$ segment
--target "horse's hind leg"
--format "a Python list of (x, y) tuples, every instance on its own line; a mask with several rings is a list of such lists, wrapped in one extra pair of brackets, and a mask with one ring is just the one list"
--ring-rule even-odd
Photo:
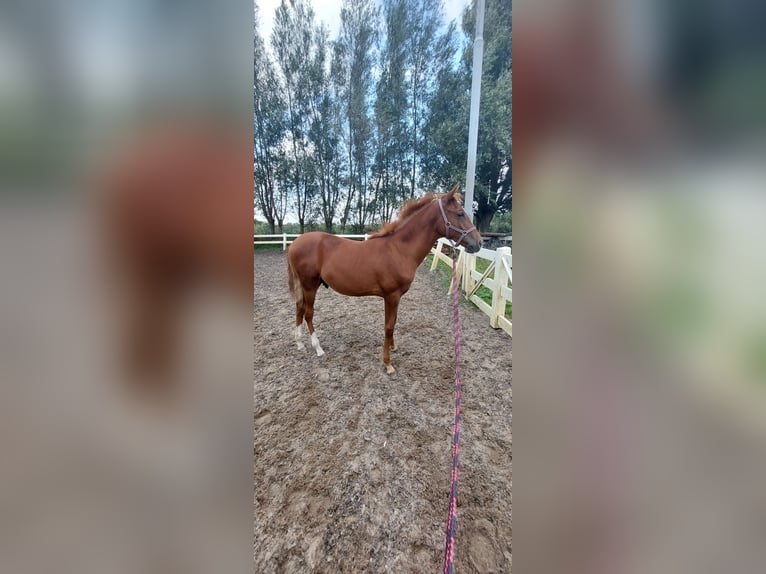
[(315, 350), (318, 356), (324, 355), (324, 352), (319, 343), (318, 338), (314, 330), (313, 321), (314, 305), (316, 290), (316, 288), (304, 291), (304, 313), (310, 336), (312, 346)]
[(295, 330), (294, 339), (299, 350), (304, 350), (305, 346), (301, 340), (302, 334), (302, 324), (304, 317), (304, 302), (302, 301), (300, 302), (296, 302), (296, 307)]
[(304, 290), (300, 276), (296, 272), (292, 260), (292, 251), (288, 249), (288, 283), (290, 292), (295, 302), (296, 308), (294, 340), (299, 350), (304, 350), (305, 346), (301, 340), (302, 332), (302, 324), (304, 316), (305, 301), (304, 300)]

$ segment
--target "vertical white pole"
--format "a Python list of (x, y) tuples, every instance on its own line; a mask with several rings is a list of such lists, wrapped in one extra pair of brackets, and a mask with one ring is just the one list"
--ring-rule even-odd
[(472, 79), (468, 150), (466, 181), (465, 206), (473, 223), (473, 204), (478, 132), (478, 118), (480, 99), (483, 56), (483, 35), (485, 4), (484, 0), (476, 0), (476, 28), (473, 46), (473, 60)]

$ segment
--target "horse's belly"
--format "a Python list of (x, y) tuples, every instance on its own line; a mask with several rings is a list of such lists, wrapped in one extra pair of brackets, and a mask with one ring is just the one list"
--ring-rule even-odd
[(351, 267), (344, 272), (332, 271), (326, 274), (322, 273), (322, 278), (332, 289), (342, 294), (350, 296), (379, 296), (384, 297), (397, 291), (402, 294), (408, 290), (411, 281), (399, 276), (388, 276), (375, 271), (365, 271), (364, 269)]
[(320, 274), (323, 281), (335, 291), (348, 296), (386, 296), (409, 286), (413, 278), (391, 263), (391, 255), (379, 249), (375, 250), (365, 243), (350, 242), (336, 245), (334, 249), (327, 249), (322, 253)]
[(342, 294), (352, 296), (361, 296), (382, 295), (382, 289), (374, 271), (356, 258), (352, 256), (347, 258), (334, 257), (323, 265), (321, 277), (332, 289)]
[(322, 279), (335, 291), (344, 295), (353, 296), (379, 296), (383, 295), (382, 288), (374, 281), (366, 281), (362, 278), (351, 276), (339, 276), (331, 273), (327, 277), (323, 276)]

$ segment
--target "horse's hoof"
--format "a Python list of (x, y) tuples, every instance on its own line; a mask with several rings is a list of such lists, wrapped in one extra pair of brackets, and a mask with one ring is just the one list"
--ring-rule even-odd
[(297, 344), (297, 348), (302, 351), (305, 350), (305, 345), (303, 343), (299, 342)]
[(388, 364), (389, 365), (385, 365), (387, 374), (391, 374), (395, 373), (395, 369), (392, 365)]
[(324, 355), (326, 353), (320, 348), (316, 350), (317, 356), (318, 357), (320, 357)]

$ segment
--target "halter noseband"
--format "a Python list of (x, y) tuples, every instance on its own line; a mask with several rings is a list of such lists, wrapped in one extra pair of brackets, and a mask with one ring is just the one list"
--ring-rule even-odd
[[(468, 234), (476, 229), (474, 225), (467, 229), (460, 228), (453, 225), (449, 222), (441, 200), (441, 198), (436, 198), (442, 215), (445, 226), (445, 238), (449, 239), (453, 244), (454, 247), (458, 247), (466, 236)], [(459, 238), (456, 242), (448, 237), (449, 231), (450, 229), (460, 234)]]

